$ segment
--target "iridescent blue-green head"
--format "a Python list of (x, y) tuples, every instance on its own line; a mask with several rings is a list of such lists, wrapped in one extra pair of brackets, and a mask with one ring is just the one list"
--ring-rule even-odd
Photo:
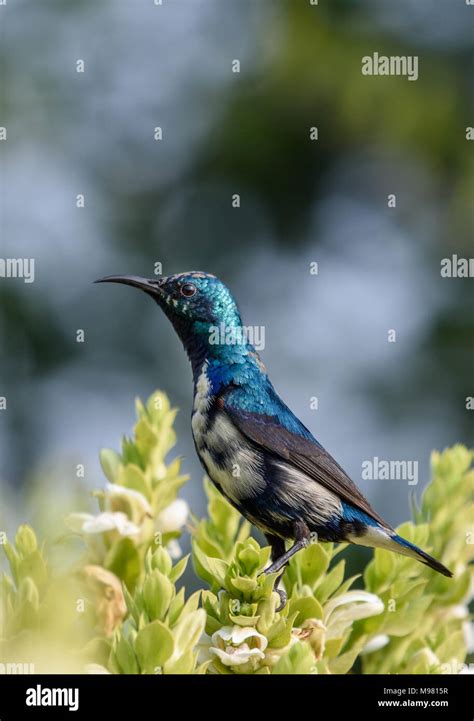
[(235, 301), (228, 288), (215, 276), (202, 272), (192, 271), (179, 274), (153, 279), (127, 275), (108, 276), (96, 282), (111, 282), (125, 284), (142, 290), (154, 299), (171, 321), (185, 348), (194, 366), (200, 363), (205, 356), (218, 355), (222, 350), (219, 343), (215, 344), (215, 329), (241, 328), (241, 317)]

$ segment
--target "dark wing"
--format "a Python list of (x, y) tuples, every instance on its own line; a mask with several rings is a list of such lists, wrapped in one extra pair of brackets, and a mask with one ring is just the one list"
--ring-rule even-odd
[(345, 472), (326, 450), (315, 441), (287, 429), (279, 420), (277, 416), (246, 412), (224, 403), (224, 409), (230, 419), (244, 436), (258, 446), (275, 455), (294, 466), (344, 500), (367, 514), (386, 528), (391, 528), (372, 508), (357, 487)]

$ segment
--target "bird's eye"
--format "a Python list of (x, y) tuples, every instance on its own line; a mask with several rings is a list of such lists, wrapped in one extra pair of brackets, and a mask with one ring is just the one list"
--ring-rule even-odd
[(197, 291), (197, 289), (195, 285), (190, 283), (185, 283), (185, 284), (181, 286), (180, 291), (183, 296), (188, 298), (194, 296)]

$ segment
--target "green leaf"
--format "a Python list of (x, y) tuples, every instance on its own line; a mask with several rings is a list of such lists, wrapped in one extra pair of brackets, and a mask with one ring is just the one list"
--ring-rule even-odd
[(220, 587), (224, 587), (225, 578), (228, 567), (228, 565), (224, 560), (208, 557), (202, 552), (197, 543), (193, 543), (193, 560), (195, 564), (197, 573), (205, 580)]
[(189, 597), (184, 606), (182, 612), (184, 614), (192, 612), (198, 609), (200, 598), (201, 600), (202, 591), (198, 590)]
[(142, 461), (140, 454), (138, 450), (133, 441), (124, 437), (122, 439), (122, 455), (124, 464), (128, 464), (132, 463), (137, 465), (137, 466), (141, 467)]
[(142, 671), (149, 674), (156, 673), (156, 669), (163, 666), (173, 653), (174, 647), (173, 637), (170, 630), (160, 621), (156, 620), (145, 626), (138, 632), (135, 644), (135, 649)]
[(9, 565), (15, 584), (18, 584), (19, 581), (18, 576), (18, 568), (20, 560), (18, 554), (13, 546), (7, 540), (3, 545), (4, 552), (7, 558)]
[(20, 604), (27, 602), (33, 610), (37, 611), (39, 607), (39, 596), (38, 589), (34, 582), (30, 577), (26, 577), (21, 581), (19, 589), (19, 594)]
[(140, 575), (141, 569), (140, 558), (136, 547), (130, 538), (122, 538), (111, 547), (104, 561), (104, 566), (120, 578), (126, 585), (129, 590), (132, 592)]
[(173, 657), (178, 657), (187, 651), (193, 649), (199, 640), (204, 630), (206, 621), (206, 612), (202, 609), (198, 609), (180, 617), (180, 620), (173, 630), (175, 647)]
[(314, 669), (315, 662), (313, 654), (308, 644), (297, 642), (288, 649), (280, 658), (274, 667), (272, 673), (278, 675), (296, 674), (305, 675), (312, 673)]
[(251, 575), (260, 568), (260, 555), (257, 549), (247, 546), (238, 554), (238, 560), (243, 572), (248, 575)]
[(142, 416), (136, 424), (134, 429), (135, 439), (135, 445), (141, 457), (147, 459), (155, 446), (158, 446), (160, 441), (158, 434), (146, 417)]
[(229, 579), (229, 585), (233, 588), (239, 592), (243, 594), (251, 594), (257, 587), (258, 583), (256, 579), (244, 577), (245, 576), (239, 576), (235, 578)]
[(213, 575), (208, 568), (206, 555), (201, 550), (197, 542), (193, 539), (192, 546), (192, 560), (194, 569), (197, 575), (211, 586), (211, 588), (215, 586), (215, 583)]
[(18, 552), (21, 556), (25, 557), (33, 553), (37, 550), (37, 541), (36, 536), (33, 530), (30, 526), (24, 524), (19, 526), (15, 538), (15, 545)]
[(185, 572), (189, 558), (189, 554), (180, 559), (168, 574), (169, 578), (172, 583), (176, 583), (183, 574)]
[(208, 669), (212, 662), (212, 659), (204, 662), (197, 667), (195, 671), (195, 674), (200, 675), (204, 675), (207, 673)]
[(138, 674), (138, 663), (133, 648), (125, 637), (121, 635), (117, 643), (115, 651), (118, 663), (121, 669), (124, 674)]
[(151, 568), (157, 569), (165, 575), (165, 576), (170, 577), (170, 573), (172, 569), (172, 561), (170, 556), (167, 550), (163, 546), (159, 546), (154, 552), (151, 558)]
[(171, 601), (168, 612), (168, 622), (172, 628), (177, 621), (180, 615), (183, 610), (185, 602), (185, 592), (183, 587), (180, 590)]
[(36, 550), (20, 560), (18, 567), (18, 579), (20, 582), (24, 579), (29, 577), (33, 580), (37, 587), (41, 590), (44, 586), (47, 580), (47, 568), (44, 560), (40, 552)]
[(384, 549), (376, 548), (374, 554), (375, 573), (379, 579), (385, 580), (390, 578), (395, 567), (396, 560), (397, 560), (393, 553)]
[(345, 561), (343, 559), (337, 563), (318, 585), (316, 591), (317, 597), (321, 603), (324, 603), (339, 587), (343, 581), (345, 569)]
[(331, 674), (347, 674), (352, 667), (359, 653), (362, 649), (366, 641), (366, 637), (364, 636), (357, 641), (351, 649), (335, 658), (330, 659), (328, 662), (328, 667)]
[(421, 622), (424, 615), (432, 601), (432, 596), (424, 596), (406, 604), (401, 605), (395, 612), (386, 612), (384, 619), (383, 632), (395, 636), (403, 636), (414, 631)]
[(281, 618), (269, 629), (267, 638), (271, 647), (277, 649), (285, 648), (291, 642), (292, 620), (285, 622), (283, 618)]
[(290, 610), (291, 614), (296, 613), (295, 624), (296, 626), (300, 626), (304, 621), (311, 619), (317, 619), (321, 620), (323, 617), (323, 610), (318, 600), (313, 597), (302, 597), (290, 602)]
[(118, 479), (119, 484), (139, 492), (149, 501), (151, 500), (151, 490), (146, 480), (145, 474), (137, 464), (130, 463), (123, 467), (119, 470)]
[(448, 579), (444, 577), (433, 577), (440, 591), (439, 595), (440, 599), (444, 605), (454, 605), (460, 603), (468, 596), (470, 587), (472, 582), (471, 578), (470, 569), (466, 568), (464, 572), (455, 579)]
[(441, 644), (436, 649), (436, 655), (442, 663), (451, 661), (453, 658), (463, 663), (466, 653), (466, 648), (464, 634), (462, 630), (459, 630), (452, 634)]
[(166, 662), (164, 666), (164, 670), (165, 674), (175, 674), (179, 675), (190, 674), (193, 672), (195, 664), (195, 656), (192, 650), (189, 650), (175, 660), (173, 658)]
[(127, 587), (124, 584), (122, 587), (127, 608), (130, 614), (136, 623), (138, 623), (139, 614), (139, 610), (136, 601), (130, 593)]
[(207, 567), (212, 574), (213, 580), (220, 586), (224, 586), (225, 578), (229, 564), (219, 558), (207, 558)]
[(169, 607), (175, 591), (174, 586), (167, 577), (158, 570), (154, 570), (151, 574), (147, 576), (143, 585), (143, 596), (146, 610), (150, 619), (158, 619), (163, 620)]
[(327, 554), (319, 543), (313, 543), (301, 551), (292, 558), (293, 565), (299, 572), (301, 579), (301, 583), (313, 587), (318, 578), (326, 572), (329, 564), (329, 558)]
[(212, 498), (209, 503), (208, 508), (209, 515), (214, 525), (219, 531), (223, 539), (226, 539), (230, 544), (234, 540), (238, 530), (241, 516), (221, 495)]
[(107, 479), (112, 483), (117, 483), (118, 474), (122, 464), (121, 458), (117, 452), (111, 449), (101, 449), (99, 456), (102, 469)]
[(211, 525), (209, 521), (202, 520), (197, 526), (193, 535), (200, 548), (207, 556), (211, 556), (217, 558), (226, 558), (226, 553), (219, 542), (211, 538), (208, 532), (208, 528), (212, 529)]

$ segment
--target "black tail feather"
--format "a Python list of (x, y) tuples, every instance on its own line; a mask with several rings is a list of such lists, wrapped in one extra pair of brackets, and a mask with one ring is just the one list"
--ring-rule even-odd
[(420, 561), (439, 573), (447, 577), (452, 577), (453, 575), (451, 571), (436, 559), (412, 543), (398, 535), (391, 536), (395, 542), (413, 552)]

